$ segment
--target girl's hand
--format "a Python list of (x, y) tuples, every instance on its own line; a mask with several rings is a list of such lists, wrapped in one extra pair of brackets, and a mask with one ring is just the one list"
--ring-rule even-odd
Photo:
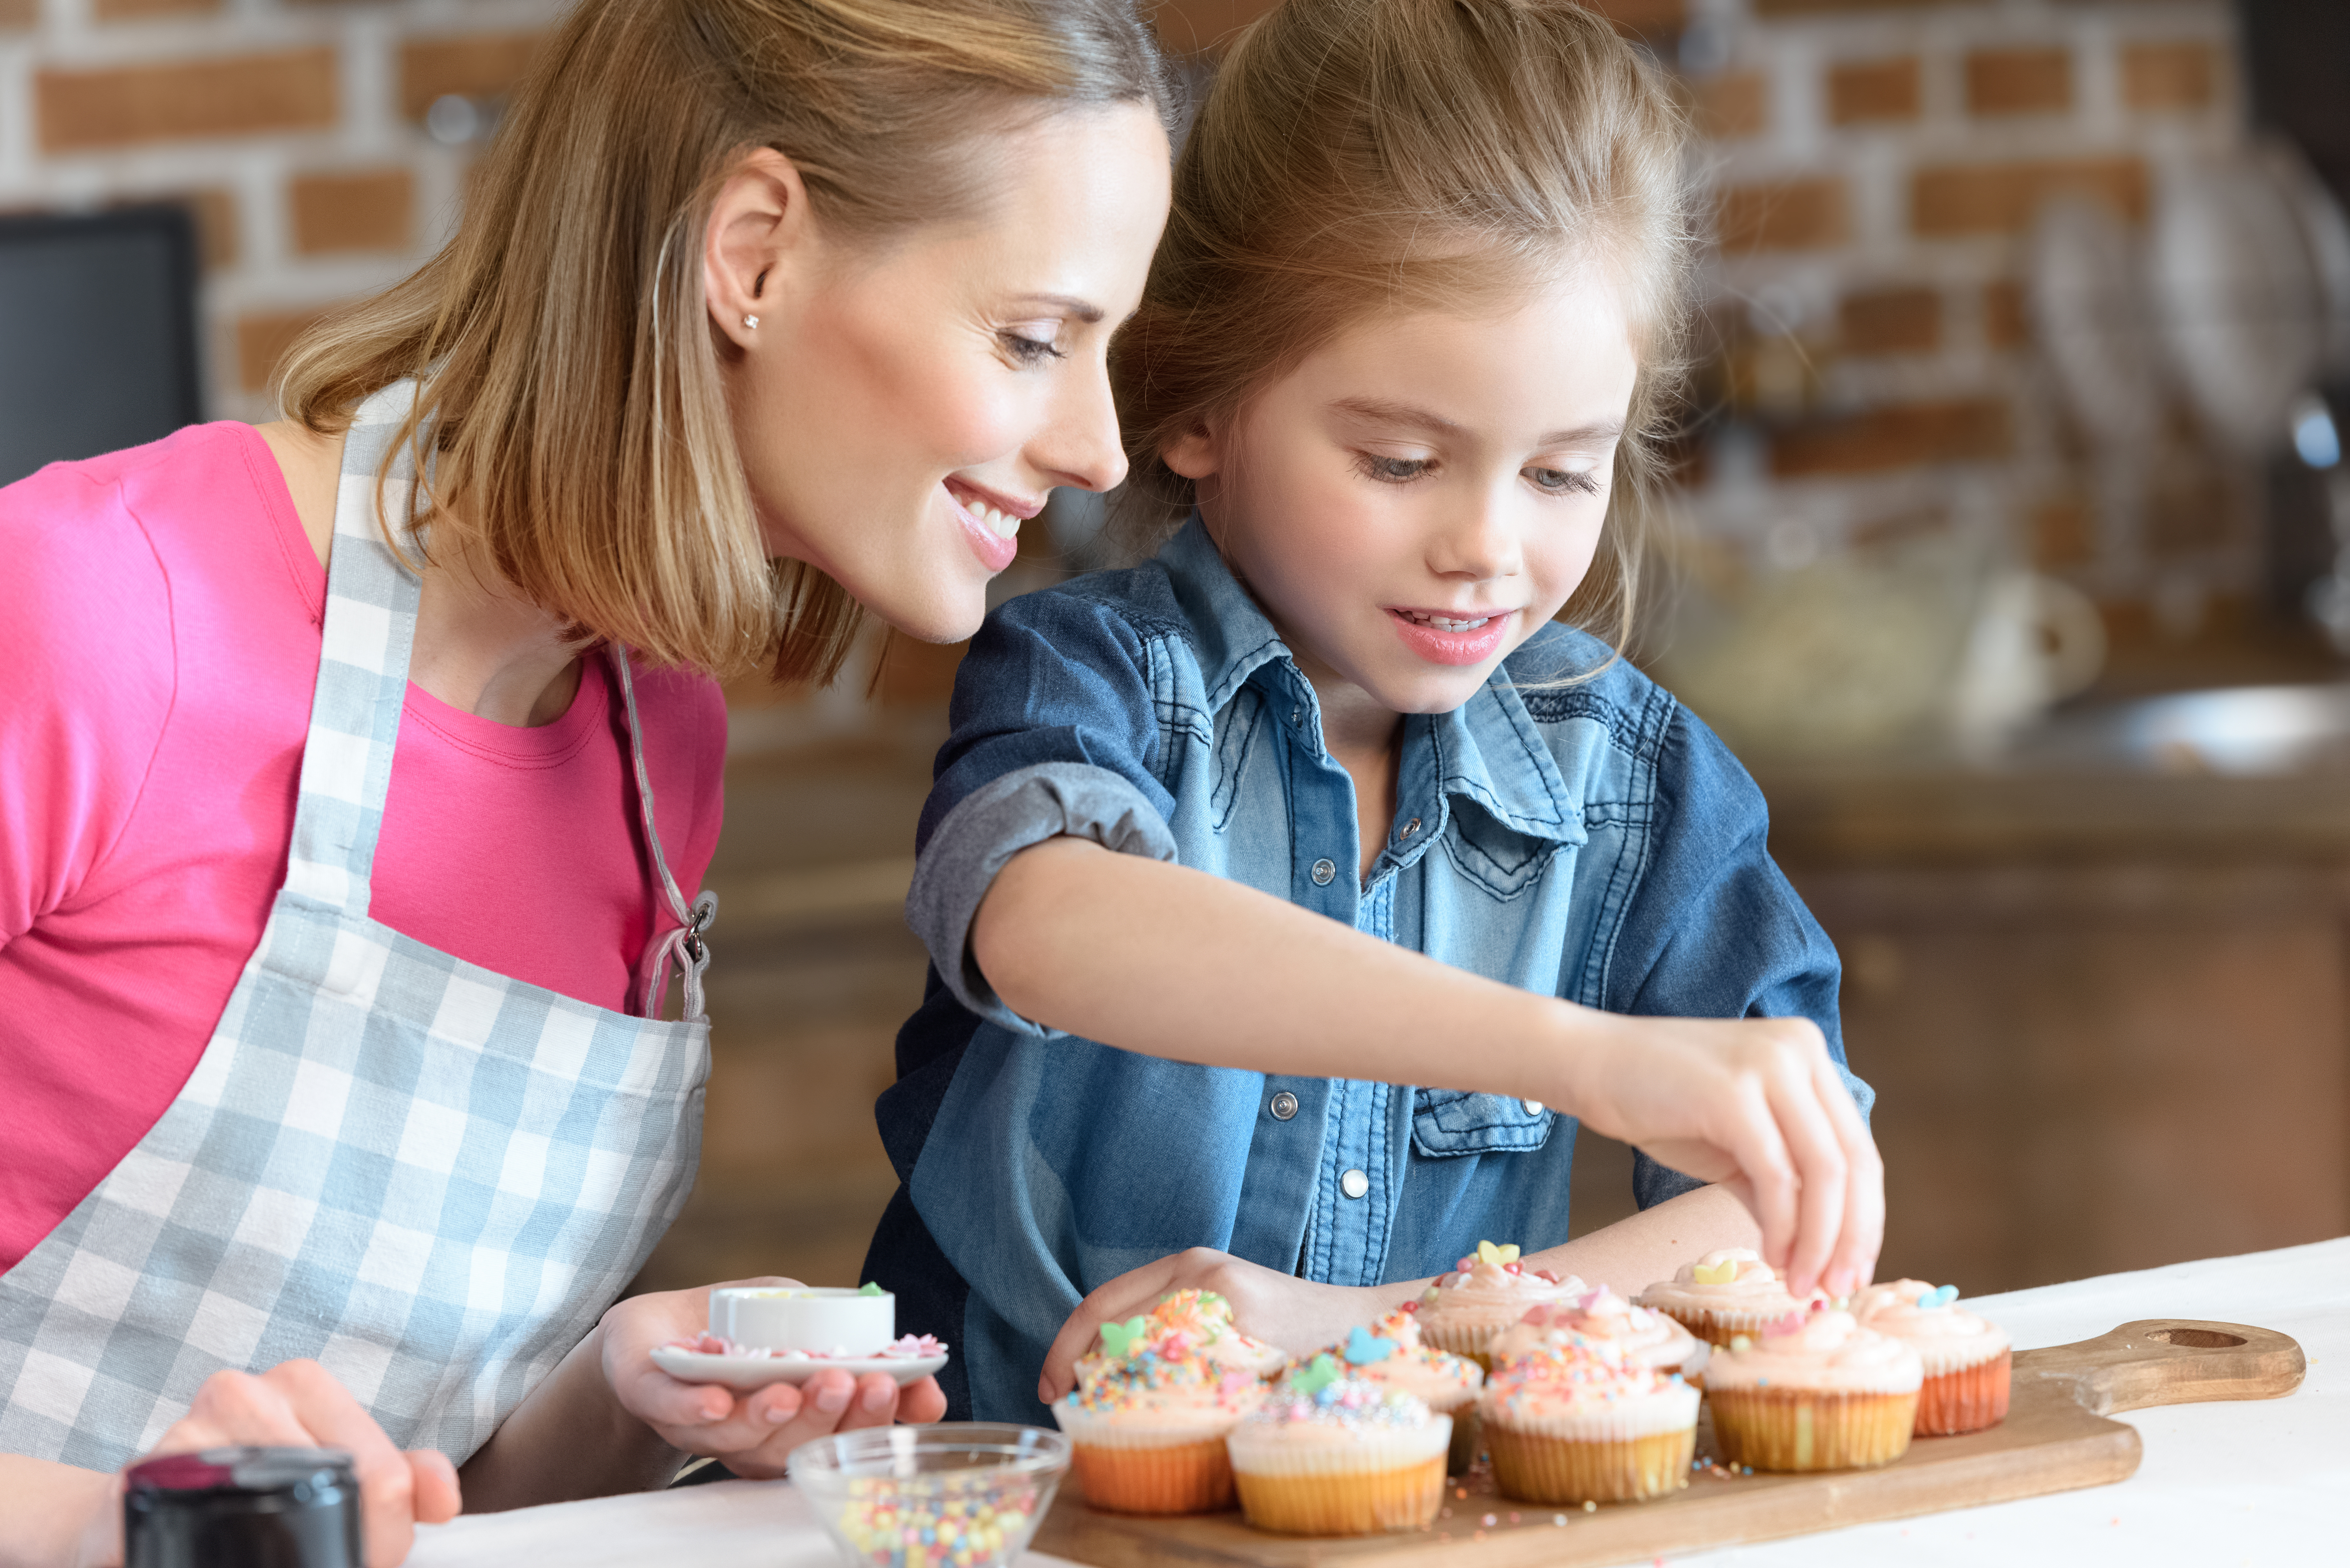
[(1566, 1054), (1571, 1087), (1556, 1103), (1595, 1128), (1699, 1179), (1720, 1183), (1753, 1214), (1762, 1231), (1762, 1253), (1797, 1297), (1821, 1287), (1833, 1296), (1849, 1295), (1872, 1279), (1884, 1226), (1883, 1166), (1872, 1138), (1829, 1056), (1820, 1030), (1807, 1019), (1688, 1020), (1582, 1012), (1578, 1048)]
[[(399, 1451), (364, 1407), (314, 1360), (286, 1362), (259, 1376), (233, 1371), (216, 1372), (202, 1385), (189, 1410), (145, 1457), (238, 1445), (336, 1448), (351, 1453), (360, 1490), (365, 1560), (369, 1568), (397, 1568), (413, 1545), (415, 1523), (442, 1523), (458, 1513), (461, 1501), (456, 1469), (445, 1455), (431, 1449)], [(120, 1563), (123, 1552), (121, 1476), (117, 1476), (101, 1511), (85, 1532), (82, 1561), (88, 1563)]]
[(1427, 1280), (1366, 1288), (1338, 1286), (1303, 1280), (1211, 1249), (1194, 1248), (1130, 1271), (1094, 1291), (1069, 1317), (1049, 1350), (1038, 1387), (1039, 1398), (1050, 1405), (1075, 1386), (1075, 1362), (1088, 1351), (1102, 1322), (1124, 1320), (1150, 1309), (1166, 1294), (1186, 1287), (1215, 1292), (1231, 1301), (1236, 1328), (1296, 1355), (1315, 1351), (1344, 1339), (1352, 1326), (1379, 1318), (1424, 1289)]
[[(614, 1304), (602, 1320), (603, 1373), (624, 1407), (668, 1443), (690, 1454), (716, 1458), (737, 1475), (756, 1479), (781, 1477), (790, 1450), (806, 1442), (838, 1431), (897, 1422), (935, 1422), (945, 1414), (945, 1398), (933, 1377), (900, 1387), (885, 1373), (854, 1378), (839, 1369), (821, 1372), (802, 1386), (776, 1383), (746, 1394), (720, 1385), (683, 1383), (660, 1369), (650, 1358), (654, 1346), (699, 1334), (705, 1327), (711, 1287), (636, 1296)], [(805, 1288), (795, 1280), (771, 1277), (726, 1282), (734, 1285)]]

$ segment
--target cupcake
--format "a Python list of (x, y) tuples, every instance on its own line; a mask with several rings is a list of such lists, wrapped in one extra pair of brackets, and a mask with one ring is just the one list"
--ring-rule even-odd
[(1477, 1362), (1481, 1368), (1491, 1369), (1485, 1348), (1492, 1335), (1520, 1319), (1532, 1306), (1565, 1301), (1585, 1293), (1582, 1281), (1571, 1277), (1564, 1281), (1546, 1271), (1523, 1269), (1516, 1244), (1499, 1246), (1481, 1240), (1475, 1255), (1461, 1259), (1455, 1271), (1439, 1277), (1421, 1295), (1417, 1316), (1422, 1339), (1434, 1348)]
[[(1463, 1474), (1474, 1460), (1476, 1427), (1472, 1407), (1485, 1375), (1474, 1362), (1424, 1345), (1414, 1302), (1374, 1324), (1356, 1326), (1347, 1341), (1325, 1352), (1348, 1376), (1419, 1398), (1435, 1414), (1451, 1417), (1452, 1438), (1448, 1462), (1450, 1473)], [(1310, 1361), (1289, 1374), (1292, 1381), (1314, 1364)]]
[[(1077, 1363), (1077, 1386), (1051, 1409), (1072, 1445), (1072, 1467), (1089, 1503), (1110, 1511), (1158, 1515), (1212, 1511), (1232, 1506), (1234, 1484), (1223, 1438), (1264, 1397), (1257, 1344), (1230, 1330), (1230, 1311), (1219, 1298), (1187, 1291), (1170, 1298), (1147, 1316), (1101, 1325), (1098, 1349)], [(1211, 1358), (1211, 1346), (1226, 1359)]]
[(1635, 1299), (1638, 1304), (1673, 1318), (1698, 1338), (1721, 1346), (1740, 1334), (1753, 1336), (1766, 1324), (1806, 1309), (1812, 1303), (1791, 1296), (1756, 1252), (1746, 1249), (1723, 1249), (1710, 1252), (1695, 1263), (1682, 1266), (1671, 1281), (1652, 1284)]
[(1533, 1352), (1555, 1334), (1574, 1334), (1621, 1343), (1630, 1359), (1667, 1376), (1678, 1373), (1693, 1386), (1702, 1387), (1701, 1374), (1711, 1348), (1671, 1317), (1628, 1303), (1604, 1284), (1573, 1302), (1531, 1308), (1524, 1317), (1494, 1337), (1489, 1351), (1495, 1367)]
[[(1285, 1368), (1290, 1357), (1280, 1348), (1241, 1333), (1234, 1324), (1230, 1301), (1216, 1293), (1187, 1288), (1164, 1296), (1149, 1315), (1149, 1322), (1191, 1336), (1202, 1358), (1223, 1370), (1240, 1370), (1253, 1376), (1270, 1377)], [(1130, 1320), (1126, 1326), (1130, 1332), (1140, 1320)]]
[(1983, 1429), (2003, 1420), (2009, 1406), (2012, 1360), (2012, 1340), (2004, 1330), (1955, 1306), (1956, 1286), (1930, 1287), (1919, 1281), (1906, 1280), (1869, 1287), (1854, 1299), (1853, 1313), (1863, 1326), (1908, 1344), (1919, 1354), (1924, 1374), (1914, 1431), (1918, 1437), (1952, 1435)]
[(1700, 1394), (1678, 1376), (1660, 1374), (1633, 1356), (1623, 1343), (1566, 1331), (1554, 1334), (1494, 1371), (1478, 1405), (1498, 1487), (1508, 1497), (1546, 1504), (1645, 1501), (1683, 1487), (1692, 1461)]
[(1298, 1535), (1355, 1535), (1421, 1528), (1433, 1521), (1441, 1504), (1451, 1422), (1411, 1394), (1349, 1374), (1326, 1352), (1297, 1370), (1231, 1432), (1225, 1443), (1247, 1522), (1260, 1530)]
[(1741, 1335), (1708, 1364), (1706, 1397), (1712, 1409), (1715, 1438), (1723, 1461), (1765, 1470), (1805, 1471), (1870, 1468), (1899, 1459), (1910, 1441), (1923, 1376), (1919, 1354), (1908, 1344), (1862, 1326), (1849, 1312), (1825, 1309), (1790, 1315), (1754, 1338)]

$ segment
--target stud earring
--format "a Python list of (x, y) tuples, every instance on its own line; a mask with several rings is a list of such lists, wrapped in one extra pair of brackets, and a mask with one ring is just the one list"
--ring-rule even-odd
[(759, 324), (759, 318), (756, 315), (747, 314), (743, 318), (743, 324), (747, 328), (755, 329)]

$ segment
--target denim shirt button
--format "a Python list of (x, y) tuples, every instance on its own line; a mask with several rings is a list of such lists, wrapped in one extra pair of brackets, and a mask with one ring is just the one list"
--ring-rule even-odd
[(1339, 1182), (1340, 1189), (1344, 1196), (1351, 1199), (1361, 1199), (1367, 1193), (1369, 1187), (1369, 1179), (1364, 1170), (1351, 1168), (1341, 1175)]
[(1537, 1099), (1529, 1098), (1522, 1101), (1525, 1113), (1530, 1116), (1540, 1116), (1544, 1108), (1544, 1103)]
[(1328, 858), (1316, 859), (1310, 869), (1311, 879), (1318, 886), (1328, 886), (1335, 878), (1336, 868), (1334, 861)]
[(1421, 826), (1421, 820), (1418, 817), (1413, 817), (1408, 821), (1399, 835), (1399, 838), (1408, 838), (1415, 835)]
[(1268, 1108), (1274, 1118), (1284, 1122), (1295, 1117), (1299, 1109), (1299, 1102), (1295, 1094), (1284, 1090), (1272, 1096)]

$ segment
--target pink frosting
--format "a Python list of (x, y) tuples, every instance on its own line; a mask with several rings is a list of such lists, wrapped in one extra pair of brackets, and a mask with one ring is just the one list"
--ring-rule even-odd
[(1572, 1302), (1535, 1306), (1493, 1339), (1487, 1353), (1497, 1365), (1532, 1353), (1562, 1334), (1576, 1334), (1621, 1345), (1628, 1356), (1643, 1365), (1659, 1369), (1685, 1368), (1692, 1360), (1703, 1360), (1702, 1346), (1688, 1330), (1666, 1314), (1631, 1304), (1604, 1285)]
[[(1679, 1269), (1671, 1281), (1652, 1284), (1636, 1299), (1641, 1306), (1663, 1310), (1778, 1315), (1804, 1306), (1786, 1291), (1773, 1269), (1750, 1249), (1718, 1249)], [(1711, 1272), (1727, 1263), (1735, 1265), (1735, 1275), (1724, 1282), (1700, 1283), (1695, 1270), (1701, 1265)]]
[(1529, 1269), (1517, 1262), (1501, 1263), (1483, 1262), (1472, 1256), (1461, 1259), (1456, 1270), (1440, 1277), (1421, 1294), (1420, 1310), (1431, 1317), (1447, 1318), (1457, 1315), (1500, 1324), (1514, 1321), (1532, 1304), (1568, 1300), (1582, 1295), (1587, 1287), (1574, 1275), (1562, 1280), (1545, 1271)]
[(1904, 1280), (1868, 1287), (1854, 1299), (1853, 1313), (1864, 1327), (1908, 1343), (1918, 1351), (1928, 1376), (1979, 1365), (2011, 1348), (2011, 1338), (2003, 1329), (1950, 1303), (1932, 1307), (1921, 1306), (1920, 1299), (1935, 1289), (1922, 1281)]
[(1708, 1391), (1773, 1387), (1852, 1393), (1907, 1393), (1919, 1388), (1924, 1373), (1918, 1351), (1907, 1343), (1862, 1326), (1851, 1313), (1835, 1310), (1817, 1310), (1791, 1315), (1770, 1324), (1759, 1337), (1740, 1339), (1713, 1355), (1705, 1373)]

